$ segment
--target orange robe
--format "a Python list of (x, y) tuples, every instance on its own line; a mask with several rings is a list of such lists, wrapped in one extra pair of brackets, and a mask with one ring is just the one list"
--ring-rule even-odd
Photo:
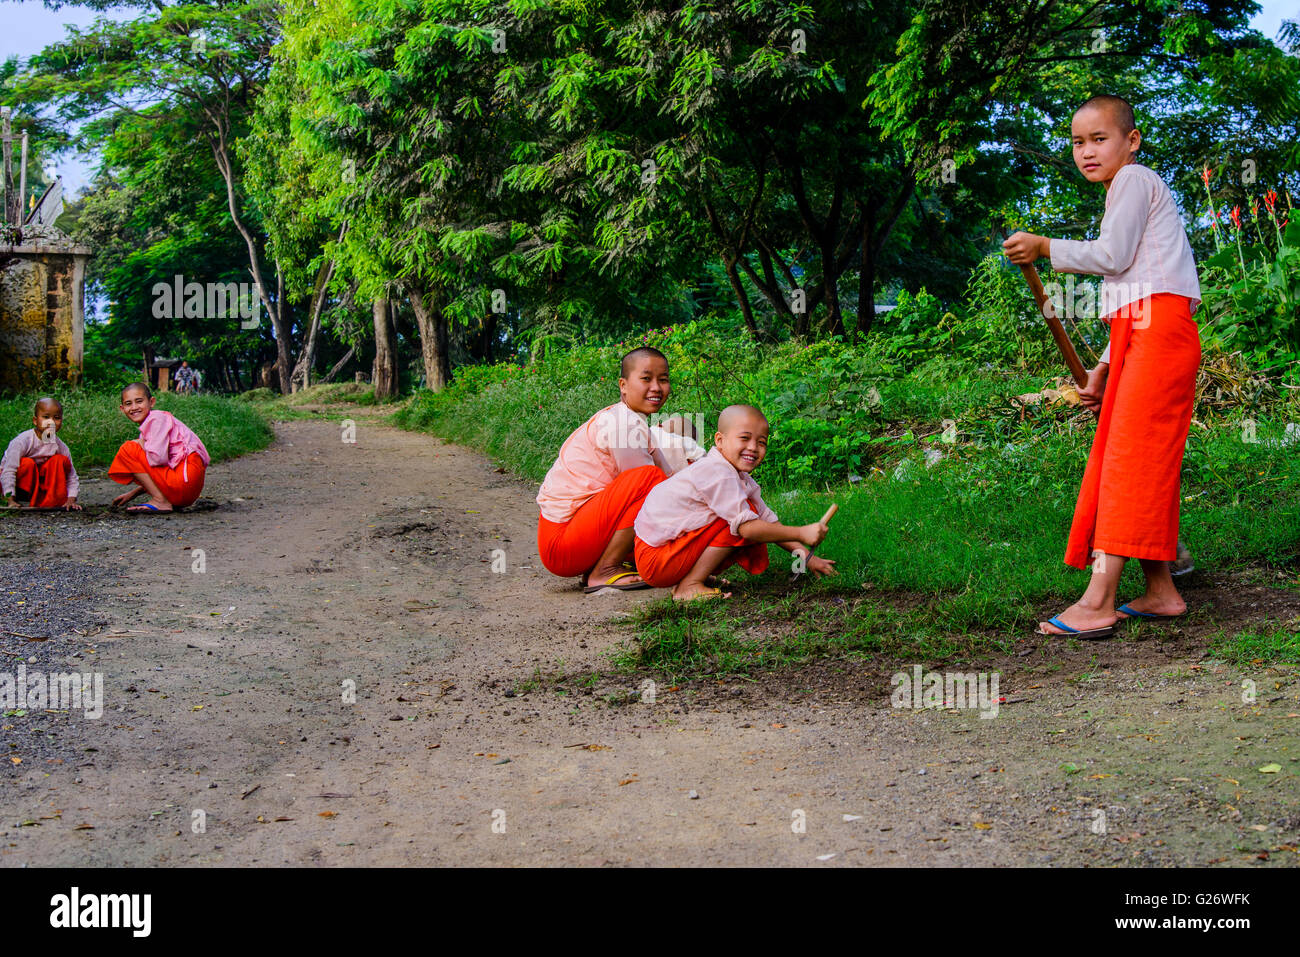
[(1197, 370), (1201, 355), (1199, 335), (1188, 296), (1162, 293), (1121, 308), (1107, 319), (1112, 328), (1112, 362), (1095, 436), (1081, 485), (1064, 561), (1080, 569), (1091, 564), (1094, 551), (1132, 558), (1173, 561), (1176, 557), (1179, 526), (1180, 470), (1193, 411)]
[(682, 581), (708, 547), (734, 547), (738, 550), (722, 568), (738, 564), (752, 575), (759, 575), (767, 569), (769, 561), (766, 543), (756, 543), (732, 534), (727, 521), (720, 517), (709, 524), (684, 533), (677, 538), (661, 546), (651, 546), (637, 537), (635, 544), (635, 561), (639, 576), (654, 587), (670, 588)]
[(119, 484), (131, 484), (136, 473), (148, 473), (173, 508), (184, 508), (197, 500), (203, 488), (206, 469), (202, 456), (197, 452), (193, 452), (176, 467), (150, 465), (143, 447), (137, 440), (128, 440), (121, 445), (109, 468), (108, 477)]
[(645, 465), (619, 473), (607, 486), (587, 500), (567, 522), (557, 523), (539, 515), (538, 534), (538, 552), (544, 567), (557, 576), (568, 577), (583, 575), (593, 569), (616, 531), (632, 527), (645, 497), (652, 488), (667, 477), (656, 465)]
[(16, 475), (15, 491), (24, 493), (31, 507), (44, 508), (55, 508), (64, 506), (67, 502), (67, 476), (72, 464), (67, 456), (56, 453), (39, 465), (33, 458), (25, 457), (20, 459)]

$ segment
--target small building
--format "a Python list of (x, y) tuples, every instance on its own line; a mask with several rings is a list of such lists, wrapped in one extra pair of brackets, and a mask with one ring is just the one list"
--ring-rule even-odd
[(85, 269), (92, 252), (49, 225), (25, 230), (16, 244), (5, 240), (13, 237), (0, 234), (0, 392), (34, 391), (54, 381), (80, 385), (83, 367)]
[(148, 371), (147, 381), (151, 389), (157, 392), (167, 392), (173, 389), (176, 371), (184, 360), (178, 358), (150, 357), (146, 351), (146, 359)]

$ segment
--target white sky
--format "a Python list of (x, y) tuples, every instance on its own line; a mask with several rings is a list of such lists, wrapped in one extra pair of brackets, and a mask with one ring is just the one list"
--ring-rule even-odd
[[(17, 2), (13, 0), (0, 0), (0, 61), (14, 55), (28, 57), (65, 35), (65, 26), (89, 26), (100, 13), (69, 5), (58, 11), (49, 10), (36, 0)], [(1275, 39), (1283, 19), (1300, 19), (1300, 0), (1258, 0), (1262, 9), (1251, 21), (1252, 26), (1268, 37)], [(93, 173), (92, 165), (83, 157), (65, 157), (59, 165), (68, 194), (77, 193), (86, 186)], [(137, 15), (136, 11), (118, 10), (107, 14), (116, 20), (125, 20)]]

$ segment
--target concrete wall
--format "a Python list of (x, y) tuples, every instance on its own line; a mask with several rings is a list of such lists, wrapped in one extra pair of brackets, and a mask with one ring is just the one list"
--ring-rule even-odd
[(84, 275), (90, 249), (69, 244), (0, 246), (0, 391), (30, 391), (56, 380), (75, 385), (81, 382), (84, 344)]

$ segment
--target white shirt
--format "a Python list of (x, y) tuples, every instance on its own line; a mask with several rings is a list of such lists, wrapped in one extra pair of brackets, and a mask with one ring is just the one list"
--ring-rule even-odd
[[(1158, 293), (1172, 293), (1190, 298), (1193, 315), (1200, 303), (1200, 285), (1194, 257), (1171, 191), (1153, 170), (1139, 164), (1128, 164), (1117, 172), (1105, 197), (1106, 209), (1096, 241), (1050, 240), (1050, 263), (1056, 272), (1102, 275), (1101, 315), (1109, 315), (1128, 304)], [(1109, 343), (1100, 360), (1109, 362)]]
[(706, 450), (690, 436), (666, 431), (657, 424), (649, 428), (654, 443), (662, 454), (672, 473), (680, 471), (690, 464), (705, 456)]
[[(634, 524), (635, 535), (651, 547), (663, 546), (687, 532), (701, 528), (719, 518), (726, 520), (732, 535), (740, 536), (739, 526), (756, 519), (776, 523), (778, 517), (762, 500), (760, 486), (751, 476), (736, 469), (715, 446), (702, 458), (655, 486), (645, 498)], [(759, 506), (756, 512), (750, 499)]]
[(555, 462), (545, 477), (536, 499), (542, 516), (551, 522), (562, 523), (569, 521), (579, 508), (613, 481), (619, 474), (644, 465), (655, 465), (667, 474), (672, 470), (656, 445), (646, 418), (620, 402), (603, 409), (577, 428), (563, 444)]
[[(56, 454), (62, 454), (71, 461), (71, 453), (66, 444), (55, 435), (47, 442), (32, 428), (15, 437), (8, 446), (0, 462), (0, 488), (5, 496), (13, 496), (16, 486), (17, 472), (22, 458), (32, 458), (39, 466)], [(79, 496), (79, 479), (74, 468), (70, 467), (67, 476), (67, 494), (70, 499)]]

